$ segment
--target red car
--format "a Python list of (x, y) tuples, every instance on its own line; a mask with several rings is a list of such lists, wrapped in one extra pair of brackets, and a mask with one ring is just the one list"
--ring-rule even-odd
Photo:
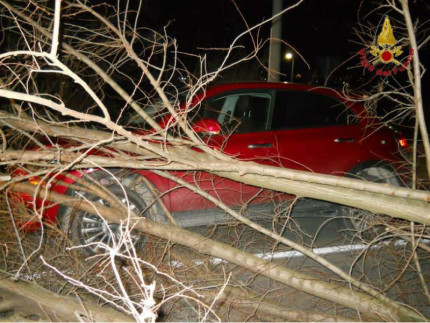
[[(218, 84), (208, 89), (197, 98), (200, 106), (190, 118), (195, 130), (207, 139), (210, 144), (239, 159), (255, 161), (259, 163), (340, 176), (355, 176), (369, 180), (399, 185), (400, 183), (395, 170), (401, 160), (398, 148), (406, 148), (407, 142), (404, 137), (396, 137), (394, 131), (369, 114), (360, 102), (347, 99), (334, 89), (306, 85), (260, 82)], [(109, 170), (119, 178), (120, 182), (104, 171), (87, 170), (93, 178), (117, 196), (124, 195), (120, 183), (125, 187), (130, 205), (146, 215), (162, 222), (166, 208), (182, 226), (206, 225), (225, 220), (226, 216), (206, 199), (195, 193), (149, 171), (135, 170)], [(97, 215), (57, 205), (44, 205), (43, 218), (53, 222), (59, 221), (70, 225), (70, 234), (74, 241), (81, 244), (95, 243), (86, 249), (95, 253), (100, 246), (96, 242), (110, 243), (116, 237), (110, 233), (119, 231), (117, 225), (108, 225)], [(201, 172), (170, 172), (188, 182), (194, 183), (230, 206), (240, 206), (249, 201), (256, 209), (273, 199), (273, 193), (264, 191), (258, 195), (260, 189)], [(79, 189), (69, 189), (60, 183), (51, 185), (51, 190), (106, 204), (103, 199)], [(361, 220), (350, 221), (358, 230), (363, 224)], [(73, 178), (61, 176), (61, 179), (72, 184), (76, 182)], [(81, 178), (83, 173), (72, 170), (71, 175)], [(161, 203), (155, 202), (157, 194), (161, 196)], [(37, 200), (36, 205), (40, 207), (41, 201)]]

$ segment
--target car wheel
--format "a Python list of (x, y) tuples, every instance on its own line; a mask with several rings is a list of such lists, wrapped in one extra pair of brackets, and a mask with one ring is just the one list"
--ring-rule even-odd
[[(69, 207), (62, 207), (60, 222), (61, 227), (64, 231), (69, 233), (69, 237), (74, 245), (83, 246), (82, 251), (87, 255), (93, 255), (104, 251), (104, 246), (111, 247), (118, 243), (127, 227), (117, 224), (107, 223), (104, 218), (95, 212), (89, 212)], [(93, 182), (99, 186), (98, 189), (107, 190), (106, 195), (112, 194), (120, 202), (128, 206), (130, 210), (142, 216), (155, 220), (161, 215), (157, 215), (158, 208), (152, 192), (142, 180), (139, 175), (133, 174), (121, 175), (116, 173), (114, 177), (101, 171), (90, 175), (91, 179), (84, 182)], [(109, 207), (111, 204), (107, 198), (102, 198), (94, 193), (79, 189), (69, 190), (68, 194), (77, 199), (85, 200), (89, 202), (96, 203)], [(130, 233), (131, 242), (137, 250), (142, 250), (145, 242), (145, 235), (133, 229)]]
[[(72, 239), (76, 244), (85, 246), (85, 250), (87, 254), (95, 254), (105, 249), (104, 246), (112, 247), (120, 242), (124, 231), (128, 229), (120, 225), (112, 223), (108, 224), (104, 218), (97, 214), (79, 210), (76, 214), (72, 221), (70, 233)], [(109, 191), (117, 197), (123, 204), (128, 206), (131, 211), (144, 215), (147, 206), (141, 198), (135, 193), (127, 189), (124, 194), (124, 189), (119, 186), (109, 187)], [(144, 235), (133, 229), (130, 235), (131, 241), (137, 249), (141, 249), (144, 239)], [(89, 196), (86, 200), (106, 206), (110, 206), (110, 203), (97, 196)]]
[[(349, 236), (358, 237), (364, 240), (372, 240), (384, 231), (385, 226), (382, 215), (376, 215), (371, 212), (356, 208), (348, 207), (344, 207), (342, 208), (344, 227), (344, 232)], [(401, 184), (396, 172), (386, 167), (378, 166), (372, 166), (356, 170), (353, 174), (349, 174), (348, 177), (379, 183), (384, 183), (399, 187)]]

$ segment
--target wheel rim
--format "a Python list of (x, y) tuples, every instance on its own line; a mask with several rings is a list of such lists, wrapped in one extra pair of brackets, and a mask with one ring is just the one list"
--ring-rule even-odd
[[(379, 235), (383, 229), (384, 226), (375, 214), (360, 209), (348, 207), (347, 220), (352, 228), (353, 232), (364, 238), (373, 238)], [(395, 173), (385, 168), (379, 167), (368, 167), (354, 174), (354, 178), (361, 179), (377, 183), (381, 183), (390, 184), (396, 186), (400, 186), (400, 182)]]
[[(79, 227), (78, 231), (81, 244), (86, 245), (86, 249), (91, 253), (96, 253), (103, 249), (103, 245), (107, 245), (108, 247), (112, 247), (118, 243), (123, 233), (119, 224), (109, 224), (100, 216), (87, 212), (78, 213), (79, 221)], [(144, 201), (137, 202), (133, 196), (133, 192), (126, 191), (128, 198), (123, 198), (119, 201), (128, 206), (131, 212), (136, 211), (139, 213), (145, 211)], [(130, 236), (134, 246), (142, 240), (142, 236), (136, 231), (131, 231)], [(100, 198), (91, 201), (107, 206), (111, 206), (107, 202)], [(111, 190), (113, 194), (118, 195), (115, 190)], [(122, 230), (128, 230), (123, 225)], [(120, 194), (123, 194), (122, 189)]]
[(350, 209), (349, 216), (349, 220), (353, 227), (354, 231), (358, 232), (358, 233), (362, 234), (365, 232), (367, 232), (371, 234), (375, 234), (379, 231), (376, 228), (377, 224), (377, 220), (376, 222), (374, 214), (358, 209)]
[(396, 186), (400, 186), (400, 184), (399, 180), (396, 175), (396, 174), (389, 170), (381, 167), (370, 167), (358, 172), (354, 177), (377, 183), (381, 183), (390, 184)]

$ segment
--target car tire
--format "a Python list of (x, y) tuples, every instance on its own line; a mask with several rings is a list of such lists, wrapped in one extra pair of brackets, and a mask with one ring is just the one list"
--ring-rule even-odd
[[(96, 212), (92, 213), (70, 207), (61, 206), (59, 223), (63, 231), (67, 233), (70, 239), (75, 246), (82, 246), (82, 250), (84, 254), (90, 256), (104, 251), (103, 244), (111, 247), (118, 242), (122, 233), (120, 224), (109, 224)], [(110, 174), (102, 171), (98, 171), (89, 175), (87, 182), (95, 182), (99, 184), (101, 189), (106, 189), (123, 203), (128, 205), (135, 213), (139, 213), (141, 216), (156, 220), (161, 216), (158, 213), (159, 208), (153, 193), (139, 175), (121, 172)], [(90, 202), (99, 203), (106, 206), (110, 206), (110, 203), (99, 196), (84, 190), (74, 189), (68, 191), (68, 195), (77, 199), (81, 199)], [(130, 233), (132, 242), (137, 251), (143, 250), (146, 238), (144, 234), (133, 229)], [(122, 230), (127, 230), (123, 225)]]
[[(383, 215), (375, 215), (374, 213), (357, 208), (343, 206), (342, 208), (344, 231), (348, 237), (352, 237), (359, 238), (366, 241), (370, 241), (374, 239), (384, 231), (385, 226), (381, 220)], [(395, 186), (401, 186), (401, 182), (395, 171), (388, 166), (368, 166), (366, 167), (362, 167), (355, 169), (351, 174), (346, 175), (349, 177), (379, 183), (389, 184)]]

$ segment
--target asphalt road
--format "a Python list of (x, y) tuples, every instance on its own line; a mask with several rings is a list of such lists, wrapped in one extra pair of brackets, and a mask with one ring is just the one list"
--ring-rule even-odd
[[(425, 294), (414, 263), (411, 244), (401, 239), (388, 239), (372, 245), (345, 234), (342, 220), (334, 210), (332, 213), (326, 212), (324, 216), (312, 214), (302, 214), (302, 217), (291, 220), (284, 228), (281, 222), (272, 221), (260, 222), (263, 226), (281, 232), (283, 236), (296, 242), (300, 242), (313, 248), (313, 252), (323, 257), (360, 280), (373, 286), (399, 302), (413, 306), (430, 318), (430, 301)], [(217, 227), (202, 227), (193, 229), (201, 234), (226, 243), (233, 242), (239, 248), (260, 257), (280, 264), (288, 268), (326, 279), (338, 280), (339, 278), (328, 270), (302, 254), (281, 244), (277, 244), (271, 239), (243, 225), (224, 224)], [(340, 313), (347, 316), (353, 316), (358, 314), (351, 310), (340, 309), (334, 304), (314, 297), (250, 272), (241, 270), (221, 259), (211, 258), (209, 262), (215, 269), (221, 265), (223, 272), (235, 274), (235, 283), (249, 286), (263, 295), (268, 295), (267, 300), (274, 302), (283, 308), (288, 308), (316, 310), (328, 313)], [(425, 253), (419, 250), (420, 263), (426, 284), (430, 289), (430, 261)], [(195, 265), (208, 265), (207, 258), (203, 260), (195, 259)], [(423, 243), (429, 245), (430, 241), (424, 239)]]

